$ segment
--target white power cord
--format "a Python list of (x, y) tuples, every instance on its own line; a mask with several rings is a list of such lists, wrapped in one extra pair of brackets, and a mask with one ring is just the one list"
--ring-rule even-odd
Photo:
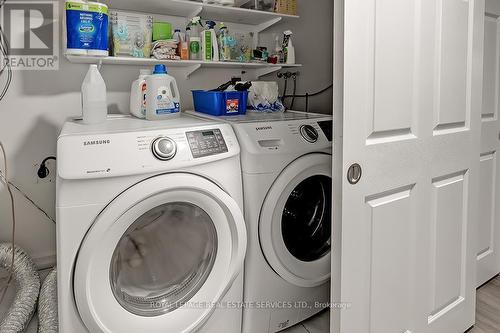
[(0, 286), (0, 305), (3, 301), (5, 296), (8, 289), (11, 284), (13, 276), (15, 255), (15, 250), (14, 252), (15, 244), (15, 238), (16, 220), (15, 213), (14, 198), (9, 183), (8, 179), (7, 156), (2, 142), (0, 142), (0, 149), (3, 156), (4, 165), (3, 174), (0, 169), (0, 182), (4, 183), (8, 191), (11, 201), (12, 226), (11, 241), (12, 250), (12, 254), (11, 263), (8, 276), (7, 281), (4, 286)]

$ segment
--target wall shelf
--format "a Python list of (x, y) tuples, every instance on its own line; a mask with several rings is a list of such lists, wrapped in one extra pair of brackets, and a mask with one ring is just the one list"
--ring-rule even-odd
[[(189, 19), (195, 16), (199, 16), (217, 21), (228, 22), (263, 27), (267, 27), (282, 20), (297, 19), (299, 16), (276, 13), (249, 9), (237, 7), (223, 6), (211, 4), (206, 4), (198, 1), (180, 0), (144, 0), (139, 2), (136, 0), (109, 0), (106, 2), (109, 8), (120, 10), (138, 11), (140, 12), (183, 17)], [(246, 2), (239, 0), (238, 4)]]
[(283, 68), (292, 68), (301, 67), (301, 64), (290, 65), (286, 64), (249, 63), (231, 62), (214, 62), (190, 60), (159, 60), (152, 58), (115, 57), (110, 56), (102, 58), (100, 57), (86, 56), (66, 55), (66, 57), (71, 63), (86, 64), (101, 64), (118, 65), (141, 66), (152, 66), (159, 63), (164, 64), (168, 67), (174, 67), (182, 70), (187, 78), (196, 71), (202, 68), (235, 69), (239, 69), (247, 71), (253, 71), (256, 78), (282, 69)]

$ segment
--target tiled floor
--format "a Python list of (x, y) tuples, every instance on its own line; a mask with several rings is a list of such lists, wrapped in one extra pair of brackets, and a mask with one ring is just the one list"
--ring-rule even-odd
[(326, 310), (304, 322), (301, 324), (296, 325), (282, 332), (285, 333), (328, 333), (330, 325), (330, 315), (328, 310)]

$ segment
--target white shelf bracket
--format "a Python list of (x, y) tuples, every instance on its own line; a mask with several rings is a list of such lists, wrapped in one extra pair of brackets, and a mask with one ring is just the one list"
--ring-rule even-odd
[(254, 30), (257, 33), (259, 33), (267, 29), (276, 24), (282, 20), (282, 17), (277, 17), (262, 23), (256, 26)]
[(185, 79), (189, 79), (190, 76), (196, 71), (201, 68), (201, 64), (196, 64), (194, 65), (185, 67), (182, 69), (184, 73)]
[(254, 73), (255, 78), (258, 79), (263, 76), (266, 75), (270, 74), (277, 71), (281, 70), (283, 68), (280, 66), (272, 66), (274, 67), (260, 68), (255, 70)]
[(263, 31), (276, 24), (282, 20), (282, 17), (277, 17), (262, 23), (254, 27), (253, 32), (253, 45), (255, 50), (259, 45), (259, 34)]

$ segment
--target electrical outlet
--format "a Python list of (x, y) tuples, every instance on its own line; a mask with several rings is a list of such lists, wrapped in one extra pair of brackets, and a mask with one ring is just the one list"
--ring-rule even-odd
[(40, 178), (38, 175), (38, 171), (40, 167), (39, 163), (34, 164), (32, 173), (34, 178), (34, 182), (35, 184), (39, 184), (54, 183), (56, 180), (56, 166), (54, 161), (47, 161), (45, 164), (48, 170), (48, 176), (44, 178)]

